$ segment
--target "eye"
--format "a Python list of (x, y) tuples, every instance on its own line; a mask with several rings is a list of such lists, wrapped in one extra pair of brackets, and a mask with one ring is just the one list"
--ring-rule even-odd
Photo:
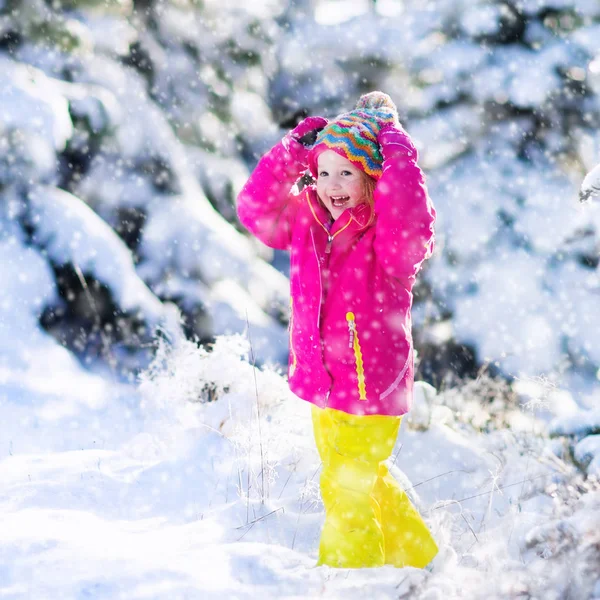
[(318, 177), (324, 177), (328, 175), (329, 174), (325, 171), (322, 171), (318, 173)]
[(344, 176), (352, 176), (353, 174), (352, 172), (347, 170), (344, 170), (340, 173)]

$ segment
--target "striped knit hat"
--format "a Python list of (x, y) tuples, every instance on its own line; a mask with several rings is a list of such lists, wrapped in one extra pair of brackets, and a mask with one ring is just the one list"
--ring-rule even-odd
[(400, 127), (396, 106), (388, 95), (379, 91), (374, 91), (360, 97), (355, 110), (341, 115), (331, 122), (319, 133), (315, 143), (309, 152), (308, 161), (309, 169), (313, 176), (317, 177), (317, 160), (319, 155), (326, 150), (333, 150), (348, 160), (368, 175), (376, 179), (381, 176), (383, 159), (377, 139), (378, 134), (383, 126), (389, 124)]

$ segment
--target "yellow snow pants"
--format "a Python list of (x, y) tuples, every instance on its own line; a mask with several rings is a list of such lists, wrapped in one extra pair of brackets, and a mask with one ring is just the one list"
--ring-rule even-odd
[(312, 406), (312, 416), (316, 444), (323, 464), (320, 485), (326, 515), (320, 541), (318, 564), (342, 568), (378, 567), (388, 564), (397, 567), (410, 566), (424, 568), (437, 554), (438, 548), (427, 527), (407, 496), (390, 473), (384, 462), (392, 454), (402, 417), (384, 416), (355, 416), (331, 408), (322, 409)]

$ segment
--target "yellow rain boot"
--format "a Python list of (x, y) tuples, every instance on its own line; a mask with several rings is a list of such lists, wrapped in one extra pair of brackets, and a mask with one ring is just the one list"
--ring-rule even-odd
[(381, 521), (384, 534), (385, 546), (385, 563), (398, 567), (410, 566), (420, 568), (425, 567), (437, 554), (438, 548), (426, 525), (406, 494), (388, 470), (385, 464), (381, 464), (379, 468), (379, 476), (373, 492), (374, 496), (378, 502), (381, 510)]
[(381, 513), (378, 505), (372, 496), (372, 491), (377, 479), (377, 464), (349, 459), (332, 451), (328, 462), (324, 463), (321, 478), (321, 490), (326, 512), (326, 517), (321, 536), (319, 551), (319, 563), (341, 568), (376, 567), (385, 565), (384, 538), (380, 523)]

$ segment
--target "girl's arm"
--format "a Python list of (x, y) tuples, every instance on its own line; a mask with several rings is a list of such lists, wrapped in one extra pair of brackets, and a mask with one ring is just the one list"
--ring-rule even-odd
[(309, 117), (301, 122), (298, 126), (262, 157), (238, 197), (237, 213), (241, 223), (254, 235), (269, 247), (280, 249), (289, 249), (294, 218), (300, 202), (300, 198), (291, 194), (291, 188), (307, 167), (307, 157), (309, 149), (300, 142), (300, 138), (316, 130), (323, 128), (327, 123), (326, 119), (319, 117)]
[(423, 173), (417, 164), (417, 152), (407, 133), (400, 129), (390, 126), (381, 131), (378, 138), (383, 158), (383, 173), (377, 184), (374, 195), (374, 207), (377, 216), (375, 242), (375, 253), (380, 263), (388, 274), (399, 279), (407, 289), (411, 289), (423, 261), (432, 255), (434, 244), (434, 224), (436, 212), (426, 190)]

